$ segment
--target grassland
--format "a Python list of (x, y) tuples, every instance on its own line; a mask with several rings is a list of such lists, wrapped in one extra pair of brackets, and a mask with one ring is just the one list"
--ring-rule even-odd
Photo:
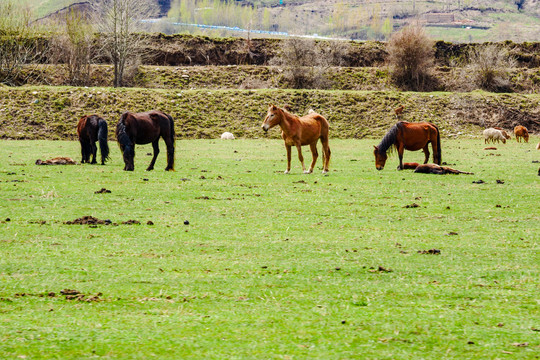
[[(529, 144), (507, 143), (495, 151), (483, 151), (483, 140), (460, 139), (443, 141), (443, 160), (455, 168), (476, 174), (438, 176), (396, 171), (397, 157), (392, 157), (383, 172), (375, 171), (370, 148), (377, 140), (331, 140), (333, 155), (330, 175), (302, 175), (294, 158), (292, 175), (283, 175), (285, 156), (281, 141), (268, 139), (231, 141), (207, 140), (178, 140), (175, 173), (164, 172), (165, 158), (161, 153), (154, 172), (144, 172), (151, 146), (138, 146), (135, 172), (123, 172), (119, 151), (113, 147), (111, 162), (105, 166), (35, 166), (34, 160), (59, 156), (78, 158), (79, 145), (72, 141), (3, 141), (0, 150), (0, 246), (2, 253), (0, 260), (0, 357), (4, 359), (165, 358), (245, 359), (250, 358), (297, 359), (389, 358), (396, 359), (538, 358), (539, 217), (538, 212), (538, 152), (533, 148), (538, 139), (533, 137)], [(87, 214), (117, 224), (92, 226), (64, 224)], [(70, 300), (59, 292), (66, 288), (83, 293)], [(405, 153), (406, 161), (421, 161), (422, 153)], [(430, 249), (440, 250), (440, 256), (417, 252)], [(140, 220), (140, 225), (121, 224), (129, 220)], [(112, 193), (95, 194), (103, 187)]]

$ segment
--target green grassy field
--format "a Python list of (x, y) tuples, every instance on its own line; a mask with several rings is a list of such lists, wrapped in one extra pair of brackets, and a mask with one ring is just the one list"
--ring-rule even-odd
[[(284, 176), (285, 152), (279, 140), (178, 140), (175, 172), (166, 172), (163, 148), (154, 172), (145, 172), (152, 146), (138, 146), (134, 172), (123, 172), (119, 149), (112, 143), (112, 160), (108, 165), (36, 166), (34, 160), (67, 155), (79, 160), (79, 143), (68, 141), (3, 141), (0, 150), (0, 311), (0, 359), (162, 358), (246, 359), (251, 358), (294, 359), (421, 359), (534, 359), (539, 357), (539, 190), (537, 137), (526, 144), (509, 143), (487, 152), (481, 139), (443, 140), (443, 162), (474, 175), (427, 175), (395, 170), (398, 156), (392, 156), (382, 172), (375, 171), (371, 149), (378, 140), (333, 140), (330, 176), (318, 173), (303, 175), (294, 156), (292, 174)], [(86, 215), (113, 222), (109, 225), (69, 225), (64, 223)], [(424, 154), (407, 152), (404, 161), (421, 161)], [(60, 292), (66, 288), (82, 293), (72, 299)], [(440, 255), (420, 254), (419, 250), (440, 249)], [(95, 194), (103, 187), (112, 193)], [(121, 224), (134, 219), (142, 224)]]

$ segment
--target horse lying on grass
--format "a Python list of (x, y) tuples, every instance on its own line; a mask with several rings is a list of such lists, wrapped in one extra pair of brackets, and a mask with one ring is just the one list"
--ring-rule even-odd
[[(327, 120), (322, 116), (313, 111), (302, 117), (299, 117), (290, 113), (285, 109), (270, 105), (267, 114), (262, 125), (262, 129), (266, 132), (274, 126), (279, 125), (282, 131), (281, 135), (285, 143), (287, 154), (287, 167), (286, 174), (290, 173), (291, 161), (291, 147), (296, 146), (298, 152), (298, 156), (304, 173), (312, 173), (318, 157), (317, 147), (316, 146), (319, 139), (321, 140), (323, 151), (323, 174), (328, 172), (331, 153), (328, 142), (328, 133), (329, 125)], [(301, 148), (303, 145), (309, 145), (312, 153), (313, 158), (310, 167), (306, 170)]]
[(38, 159), (35, 163), (37, 165), (73, 165), (78, 164), (74, 160), (68, 157), (57, 157), (52, 159), (46, 160), (42, 160)]
[(403, 169), (414, 169), (416, 173), (439, 174), (439, 175), (450, 174), (474, 174), (469, 172), (465, 172), (448, 167), (435, 164), (419, 164), (414, 162), (412, 163), (403, 163)]

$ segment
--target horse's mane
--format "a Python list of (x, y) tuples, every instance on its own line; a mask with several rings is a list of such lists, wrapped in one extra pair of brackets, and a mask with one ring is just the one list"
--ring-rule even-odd
[(380, 154), (382, 154), (393, 151), (394, 147), (391, 146), (395, 144), (397, 134), (401, 126), (401, 122), (398, 122), (391, 128), (390, 129), (378, 145), (378, 150)]
[(282, 108), (277, 108), (280, 109), (282, 111), (285, 117), (286, 118), (290, 117), (292, 118), (299, 119), (299, 116), (289, 111), (284, 107)]

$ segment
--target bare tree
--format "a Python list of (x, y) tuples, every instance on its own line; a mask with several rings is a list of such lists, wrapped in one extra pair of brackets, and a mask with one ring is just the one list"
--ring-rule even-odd
[(52, 37), (50, 49), (50, 57), (52, 62), (64, 64), (67, 74), (67, 82), (71, 85), (89, 85), (91, 74), (91, 66), (93, 62), (94, 30), (87, 18), (79, 12), (72, 10), (66, 14), (58, 34)]
[(28, 10), (21, 7), (14, 1), (6, 0), (0, 2), (0, 83), (10, 85), (17, 85), (25, 80), (21, 78), (23, 71), (23, 66), (31, 62), (39, 56), (39, 45), (35, 29), (31, 24), (31, 18)]
[(137, 65), (142, 52), (142, 45), (144, 41), (144, 36), (136, 31), (141, 28), (141, 20), (147, 17), (152, 13), (153, 7), (148, 0), (102, 0), (98, 7), (96, 22), (103, 36), (104, 51), (111, 60), (114, 67), (114, 86), (119, 87), (124, 85), (124, 77), (127, 67), (131, 64)]
[(344, 56), (347, 51), (347, 47), (345, 43), (336, 41), (326, 42), (317, 42), (311, 39), (304, 39), (292, 38), (283, 41), (282, 46), (278, 54), (270, 60), (270, 65), (274, 65), (283, 69), (283, 78), (287, 84), (293, 88), (329, 88), (332, 84), (326, 75), (332, 66), (340, 66)]

